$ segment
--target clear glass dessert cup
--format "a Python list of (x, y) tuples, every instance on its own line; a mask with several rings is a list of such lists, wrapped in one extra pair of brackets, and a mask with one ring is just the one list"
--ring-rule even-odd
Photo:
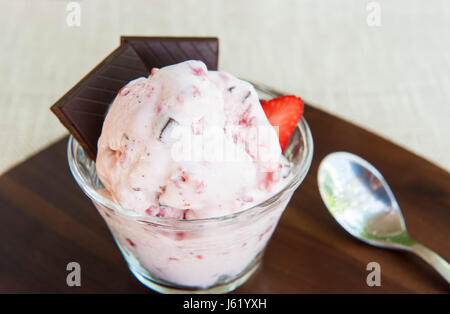
[(306, 121), (303, 117), (298, 124), (290, 142), (284, 153), (291, 164), (292, 177), (279, 192), (255, 206), (233, 214), (219, 217), (203, 219), (182, 220), (154, 217), (143, 215), (124, 209), (104, 196), (102, 192), (104, 188), (96, 174), (95, 163), (86, 156), (83, 149), (71, 135), (68, 144), (68, 159), (71, 171), (79, 186), (92, 201), (107, 224), (132, 273), (146, 286), (161, 293), (223, 293), (231, 291), (245, 282), (259, 266), (266, 246), (288, 202), (305, 177), (310, 167), (313, 153), (313, 143), (311, 133)]

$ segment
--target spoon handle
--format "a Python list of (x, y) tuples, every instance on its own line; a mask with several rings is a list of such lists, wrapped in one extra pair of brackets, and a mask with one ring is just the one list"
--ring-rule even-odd
[(436, 253), (421, 244), (417, 242), (410, 247), (411, 251), (419, 256), (435, 269), (450, 285), (450, 267), (448, 262), (446, 261)]

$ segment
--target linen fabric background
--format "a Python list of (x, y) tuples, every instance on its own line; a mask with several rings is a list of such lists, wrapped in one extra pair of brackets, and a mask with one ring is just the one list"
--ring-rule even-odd
[[(240, 77), (266, 84), (287, 92), (297, 94), (321, 108), (378, 134), (424, 157), (448, 170), (450, 166), (450, 3), (445, 0), (383, 0), (375, 1), (353, 0), (196, 0), (189, 1), (173, 0), (80, 0), (80, 26), (68, 26), (67, 21), (67, 0), (0, 0), (0, 96), (0, 145), (1, 149), (0, 174), (68, 133), (49, 110), (50, 106), (118, 45), (120, 35), (218, 36), (220, 40), (220, 69)], [(373, 16), (378, 11), (381, 25), (373, 27)]]

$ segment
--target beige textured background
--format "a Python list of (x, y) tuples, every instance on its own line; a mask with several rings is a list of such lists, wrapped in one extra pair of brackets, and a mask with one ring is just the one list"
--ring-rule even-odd
[(236, 75), (271, 85), (279, 89), (295, 93), (315, 103), (320, 107), (377, 133), (427, 158), (448, 170), (450, 165), (450, 0), (380, 0), (382, 26), (370, 28), (366, 22), (368, 0), (313, 0), (305, 1), (259, 0), (207, 0), (199, 1), (165, 0), (143, 1), (81, 0), (81, 27), (66, 26), (67, 1), (59, 0), (0, 0), (0, 143), (2, 150), (0, 161), (0, 173), (66, 134), (65, 130), (50, 112), (49, 107), (118, 44), (120, 35), (211, 35), (220, 37), (220, 68)]

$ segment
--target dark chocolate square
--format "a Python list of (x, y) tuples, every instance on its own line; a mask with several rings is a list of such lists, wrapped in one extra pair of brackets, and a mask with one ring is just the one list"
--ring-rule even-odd
[(217, 38), (204, 38), (182, 37), (153, 37), (150, 41), (148, 37), (126, 36), (121, 36), (121, 43), (129, 43), (134, 49), (144, 63), (150, 70), (154, 67), (158, 68), (188, 60), (200, 60), (204, 62), (209, 70), (218, 70), (218, 42)]
[(107, 110), (121, 88), (130, 81), (139, 77), (147, 77), (153, 67), (157, 68), (192, 59), (203, 61), (210, 70), (217, 70), (218, 60), (218, 38), (162, 37), (121, 37), (121, 46), (117, 48), (51, 107), (52, 111), (82, 146), (88, 156), (95, 161), (97, 150), (97, 142), (100, 135)]

